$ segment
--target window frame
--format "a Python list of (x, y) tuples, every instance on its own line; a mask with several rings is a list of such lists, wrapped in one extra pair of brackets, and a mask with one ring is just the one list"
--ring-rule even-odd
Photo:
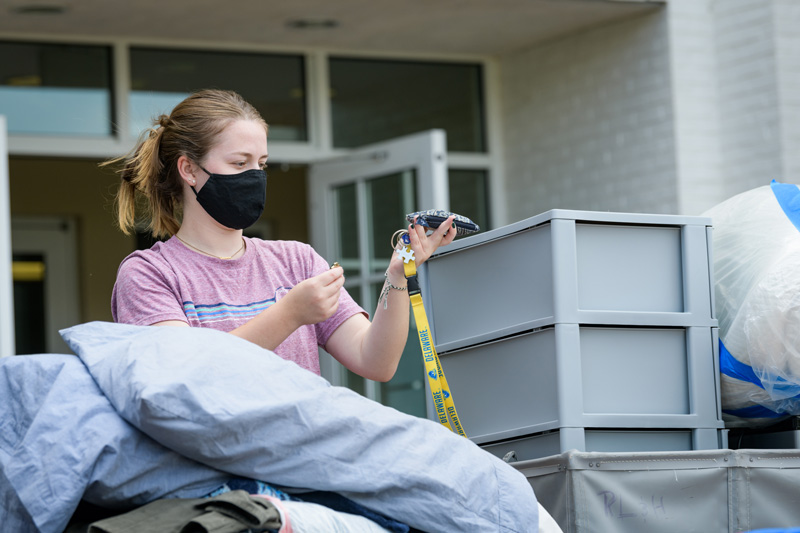
[[(335, 61), (367, 64), (370, 63), (374, 64), (379, 63), (386, 65), (393, 63), (401, 67), (408, 67), (423, 66), (427, 67), (446, 66), (459, 66), (478, 69), (479, 85), (477, 98), (480, 105), (478, 120), (479, 131), (474, 132), (480, 134), (480, 149), (470, 150), (464, 153), (473, 154), (488, 154), (489, 147), (486, 122), (485, 85), (483, 78), (485, 69), (482, 63), (464, 60), (456, 61), (447, 61), (431, 59), (390, 58), (349, 54), (329, 54), (328, 59), (330, 64)], [(364, 145), (378, 143), (393, 137), (367, 140)], [(438, 125), (423, 126), (423, 130), (432, 129), (445, 129)], [(413, 134), (413, 132), (399, 132), (395, 137), (402, 137)], [(346, 150), (352, 148), (342, 147)], [(331, 80), (330, 86), (334, 85)], [(334, 137), (334, 146), (336, 141)]]
[(107, 159), (131, 152), (137, 140), (129, 131), (130, 48), (138, 47), (186, 50), (256, 53), (288, 55), (300, 55), (304, 57), (306, 86), (304, 93), (307, 121), (308, 140), (303, 142), (271, 141), (271, 151), (281, 163), (309, 164), (317, 160), (346, 154), (352, 150), (333, 147), (328, 65), (331, 58), (341, 57), (383, 60), (476, 64), (481, 66), (484, 130), (486, 151), (482, 153), (448, 152), (449, 169), (485, 169), (488, 174), (490, 226), (497, 227), (506, 223), (507, 213), (505, 198), (503, 164), (499, 148), (502, 144), (500, 117), (501, 113), (499, 70), (496, 58), (479, 55), (463, 55), (366, 52), (351, 50), (246, 45), (197, 41), (180, 41), (160, 39), (119, 39), (108, 37), (85, 36), (17, 35), (0, 33), (0, 40), (46, 44), (78, 44), (111, 47), (112, 116), (115, 120), (114, 135), (108, 138), (69, 137), (42, 135), (8, 135), (8, 148), (10, 156), (45, 156)]
[[(75, 46), (81, 46), (107, 49), (109, 53), (107, 58), (108, 62), (109, 81), (109, 112), (111, 123), (108, 127), (112, 133), (108, 136), (96, 135), (86, 136), (67, 134), (17, 134), (9, 133), (9, 140), (16, 138), (46, 138), (53, 142), (63, 139), (84, 139), (88, 141), (101, 142), (106, 139), (118, 137), (119, 112), (120, 108), (115, 98), (117, 93), (116, 80), (114, 71), (115, 57), (115, 49), (109, 41), (99, 41), (93, 42), (70, 40), (28, 39), (0, 34), (0, 44), (8, 44), (54, 46), (64, 45)], [(9, 154), (14, 155), (10, 150)]]
[[(131, 44), (126, 48), (129, 64), (126, 72), (133, 75), (133, 66), (132, 62), (134, 53), (139, 52), (146, 53), (171, 53), (192, 55), (194, 60), (202, 61), (209, 56), (217, 55), (238, 56), (240, 59), (255, 62), (262, 60), (279, 59), (299, 60), (302, 68), (298, 72), (304, 93), (301, 105), (304, 122), (303, 127), (303, 134), (308, 138), (310, 134), (308, 115), (308, 99), (304, 96), (308, 86), (307, 79), (306, 55), (299, 53), (254, 51), (250, 50), (236, 50), (220, 49), (209, 46), (202, 48), (173, 46), (169, 47), (135, 44)], [(274, 141), (272, 142), (304, 144), (308, 142), (306, 139), (301, 141)], [(133, 89), (129, 80), (127, 87), (131, 89), (127, 92), (128, 96), (139, 91)], [(129, 116), (134, 116), (129, 101), (126, 107)], [(128, 135), (136, 137), (137, 133), (129, 127)], [(273, 126), (269, 116), (265, 115), (265, 119)], [(252, 85), (249, 91), (252, 95)], [(144, 92), (151, 92), (147, 88)], [(252, 68), (257, 68), (253, 63)], [(244, 97), (245, 91), (241, 91)]]

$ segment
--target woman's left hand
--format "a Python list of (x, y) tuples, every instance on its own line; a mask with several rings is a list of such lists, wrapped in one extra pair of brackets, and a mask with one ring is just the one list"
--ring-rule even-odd
[[(408, 232), (411, 247), (414, 253), (414, 260), (417, 268), (425, 262), (435, 251), (438, 247), (447, 245), (453, 242), (456, 235), (456, 230), (454, 226), (454, 216), (449, 216), (432, 234), (427, 235), (427, 228), (415, 223), (409, 225)], [(402, 276), (403, 272), (402, 265), (403, 261), (397, 254), (393, 254), (392, 264), (399, 264), (398, 275)]]

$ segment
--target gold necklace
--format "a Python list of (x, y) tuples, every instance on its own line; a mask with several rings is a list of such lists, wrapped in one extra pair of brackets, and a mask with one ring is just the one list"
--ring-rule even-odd
[(180, 238), (176, 233), (175, 237), (181, 242), (187, 246), (203, 254), (220, 259), (225, 260), (230, 260), (234, 257), (245, 248), (245, 242), (243, 238), (241, 247), (232, 255), (227, 257), (219, 256), (209, 253), (194, 246)]

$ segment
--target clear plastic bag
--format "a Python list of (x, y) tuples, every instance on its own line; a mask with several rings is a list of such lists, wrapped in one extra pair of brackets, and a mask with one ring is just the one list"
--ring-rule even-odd
[(774, 182), (769, 186), (762, 187), (737, 195), (704, 213), (713, 219), (713, 254), (716, 308), (720, 331), (720, 352), (723, 417), (728, 427), (769, 425), (789, 415), (800, 415), (800, 190), (797, 186)]

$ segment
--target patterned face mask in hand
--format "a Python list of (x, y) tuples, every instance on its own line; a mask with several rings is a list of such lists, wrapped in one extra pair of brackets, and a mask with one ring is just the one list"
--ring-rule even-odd
[(455, 216), (454, 223), (456, 227), (456, 235), (461, 236), (468, 235), (480, 231), (480, 227), (468, 218), (457, 214), (442, 210), (428, 210), (413, 213), (406, 215), (407, 220), (413, 224), (416, 216), (416, 223), (426, 228), (435, 229), (450, 216)]

